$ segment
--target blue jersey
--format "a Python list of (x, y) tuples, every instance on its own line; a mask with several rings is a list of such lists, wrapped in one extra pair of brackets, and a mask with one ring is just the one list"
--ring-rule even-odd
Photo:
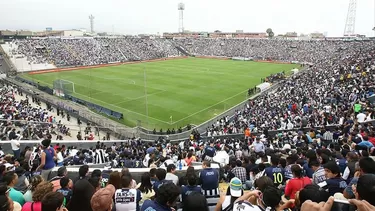
[(199, 186), (182, 186), (181, 192), (182, 200), (183, 202), (185, 198), (192, 193), (195, 192), (201, 193), (202, 191), (201, 187)]
[(217, 170), (216, 169), (208, 168), (204, 168), (206, 169), (202, 169), (200, 173), (200, 180), (201, 186), (203, 190), (208, 190), (217, 189), (219, 184), (219, 174)]
[(162, 180), (160, 181), (155, 181), (154, 185), (153, 183), (153, 188), (156, 194), (157, 194), (158, 189), (163, 185), (168, 183), (172, 183), (172, 181), (168, 180)]
[(172, 209), (170, 207), (164, 206), (153, 200), (146, 200), (143, 204), (140, 210), (143, 211), (172, 211)]
[(267, 167), (265, 170), (265, 174), (272, 180), (275, 186), (280, 186), (278, 185), (284, 184), (285, 181), (284, 172), (285, 174), (284, 169), (281, 168), (276, 166), (270, 166), (272, 167)]

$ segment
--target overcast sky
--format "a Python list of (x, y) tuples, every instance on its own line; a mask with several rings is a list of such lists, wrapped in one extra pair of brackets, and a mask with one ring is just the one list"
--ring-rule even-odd
[[(176, 0), (55, 0), (0, 0), (0, 29), (24, 29), (36, 31), (41, 31), (48, 27), (58, 30), (78, 28), (85, 28), (89, 30), (90, 24), (88, 17), (92, 13), (95, 17), (95, 32), (105, 31), (112, 32), (112, 25), (116, 33), (130, 34), (166, 32), (178, 32), (178, 13), (177, 6), (180, 1)], [(210, 31), (219, 30), (229, 32), (237, 30), (243, 30), (247, 32), (263, 32), (270, 27), (276, 34), (295, 31), (299, 33), (327, 32), (328, 36), (339, 36), (343, 34), (349, 0), (182, 0), (185, 4), (184, 21), (185, 29), (192, 31)], [(374, 0), (359, 0), (357, 6), (356, 27), (355, 32), (369, 36), (373, 36), (374, 18)]]

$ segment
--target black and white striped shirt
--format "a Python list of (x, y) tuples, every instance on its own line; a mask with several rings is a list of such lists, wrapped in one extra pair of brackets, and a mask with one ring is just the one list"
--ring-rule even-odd
[(97, 164), (101, 164), (106, 162), (105, 157), (105, 153), (103, 149), (96, 149), (95, 154), (95, 163)]

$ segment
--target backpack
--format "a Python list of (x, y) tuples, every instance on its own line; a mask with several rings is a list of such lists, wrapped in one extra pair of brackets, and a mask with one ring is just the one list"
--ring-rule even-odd
[(23, 205), (22, 210), (23, 211), (42, 211), (42, 206), (41, 202), (27, 202)]

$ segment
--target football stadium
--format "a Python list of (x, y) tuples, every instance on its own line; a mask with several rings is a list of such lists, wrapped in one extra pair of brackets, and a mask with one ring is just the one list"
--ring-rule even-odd
[[(314, 1), (307, 4), (292, 0), (285, 2), (275, 0), (263, 1), (196, 1), (180, 2), (147, 0), (106, 2), (29, 0), (25, 1), (0, 2), (0, 162), (0, 211), (278, 211), (348, 210), (375, 211), (375, 23), (371, 25), (374, 10), (368, 1), (346, 0)], [(339, 17), (346, 15), (346, 19), (341, 23)]]
[(197, 125), (214, 117), (248, 98), (248, 90), (261, 84), (261, 79), (280, 72), (289, 72), (299, 66), (295, 64), (283, 64), (201, 58), (176, 58), (164, 61), (141, 62), (134, 64), (123, 64), (115, 66), (69, 71), (45, 73), (45, 71), (26, 73), (21, 77), (50, 87), (63, 86), (65, 92), (74, 96), (116, 111), (124, 115), (120, 122), (132, 127), (140, 123), (148, 129), (168, 129), (184, 127), (189, 124)]

